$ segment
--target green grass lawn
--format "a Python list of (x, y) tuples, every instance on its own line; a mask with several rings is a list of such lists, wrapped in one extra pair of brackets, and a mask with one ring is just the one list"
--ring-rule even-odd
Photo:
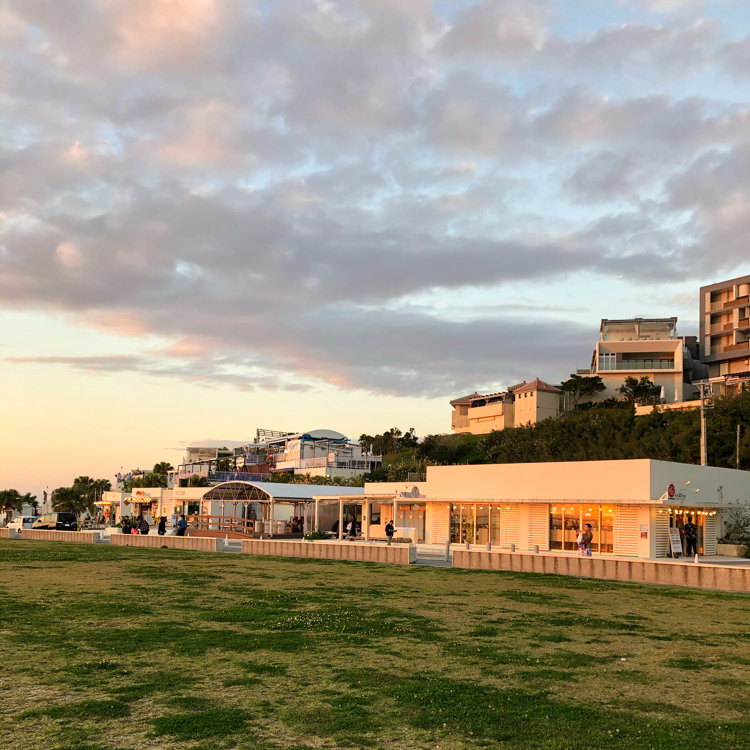
[(0, 747), (105, 750), (123, 748), (557, 748), (649, 748), (748, 749), (750, 745), (750, 595), (709, 592), (534, 575), (322, 561), (306, 561), (0, 539), (0, 635), (3, 644), (0, 677)]

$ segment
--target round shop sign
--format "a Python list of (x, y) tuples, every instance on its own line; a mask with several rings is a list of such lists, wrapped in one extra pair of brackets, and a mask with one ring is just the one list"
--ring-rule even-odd
[(668, 489), (668, 496), (670, 499), (675, 497), (676, 492), (674, 484), (669, 484)]

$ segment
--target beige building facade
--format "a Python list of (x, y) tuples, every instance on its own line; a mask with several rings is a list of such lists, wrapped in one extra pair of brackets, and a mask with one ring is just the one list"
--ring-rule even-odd
[(735, 393), (750, 385), (750, 275), (702, 287), (700, 291), (700, 328), (701, 360), (708, 368), (708, 378), (716, 395), (726, 395)]
[[(725, 510), (735, 507), (750, 508), (750, 473), (728, 469), (640, 459), (630, 460), (428, 467), (425, 483), (366, 483), (362, 498), (347, 496), (323, 498), (320, 502), (357, 504), (365, 538), (384, 538), (383, 525), (390, 519), (414, 541), (429, 544), (457, 544), (523, 551), (554, 551), (576, 553), (576, 538), (585, 523), (592, 523), (594, 554), (660, 558), (670, 556), (670, 528), (681, 528), (691, 515), (699, 529), (699, 549), (701, 555), (715, 555)], [(377, 517), (378, 526), (366, 522)]]
[(691, 383), (698, 352), (692, 340), (677, 336), (677, 317), (656, 319), (640, 318), (617, 320), (602, 319), (600, 326), (600, 336), (593, 353), (590, 368), (577, 369), (577, 374), (584, 376), (599, 376), (606, 388), (592, 399), (598, 401), (610, 398), (620, 398), (619, 389), (629, 376), (639, 380), (644, 376), (661, 389), (661, 400), (666, 403), (682, 402), (694, 396), (697, 391)]
[(512, 386), (507, 391), (482, 395), (477, 392), (451, 401), (453, 409), (451, 427), (455, 433), (484, 434), (497, 430), (533, 424), (548, 418), (555, 418), (562, 413), (562, 391), (557, 387), (538, 379)]

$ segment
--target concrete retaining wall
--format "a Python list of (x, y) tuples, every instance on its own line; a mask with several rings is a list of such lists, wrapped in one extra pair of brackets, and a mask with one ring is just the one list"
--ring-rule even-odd
[(453, 553), (453, 566), (462, 568), (565, 575), (640, 583), (659, 584), (732, 591), (750, 592), (750, 567), (741, 567), (704, 564), (663, 562), (648, 560), (609, 559), (605, 557), (586, 558), (573, 556), (563, 556), (457, 549)]
[(739, 557), (744, 557), (745, 545), (739, 544), (723, 544), (717, 543), (716, 548), (716, 555)]
[(203, 537), (185, 537), (152, 535), (112, 534), (110, 538), (110, 544), (117, 546), (126, 546), (146, 548), (157, 548), (166, 547), (172, 549), (178, 549), (209, 552), (217, 552), (223, 544), (223, 540), (217, 538)]
[(268, 540), (249, 539), (242, 542), (242, 551), (249, 554), (304, 558), (325, 559), (403, 564), (408, 564), (416, 561), (416, 548), (409, 545), (374, 545), (345, 542), (337, 543), (317, 541), (313, 542), (302, 541)]
[(94, 543), (98, 541), (100, 537), (100, 531), (81, 531), (77, 532), (35, 529), (21, 529), (21, 538), (26, 539), (56, 541), (62, 541), (82, 543)]
[(18, 538), (15, 530), (4, 527), (0, 529), (0, 538)]

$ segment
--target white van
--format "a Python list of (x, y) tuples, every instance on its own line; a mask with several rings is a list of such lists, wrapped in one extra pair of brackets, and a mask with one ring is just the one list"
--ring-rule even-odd
[(8, 528), (13, 529), (19, 530), (23, 528), (27, 529), (32, 527), (33, 523), (37, 520), (38, 516), (17, 516), (10, 521), (7, 525)]

